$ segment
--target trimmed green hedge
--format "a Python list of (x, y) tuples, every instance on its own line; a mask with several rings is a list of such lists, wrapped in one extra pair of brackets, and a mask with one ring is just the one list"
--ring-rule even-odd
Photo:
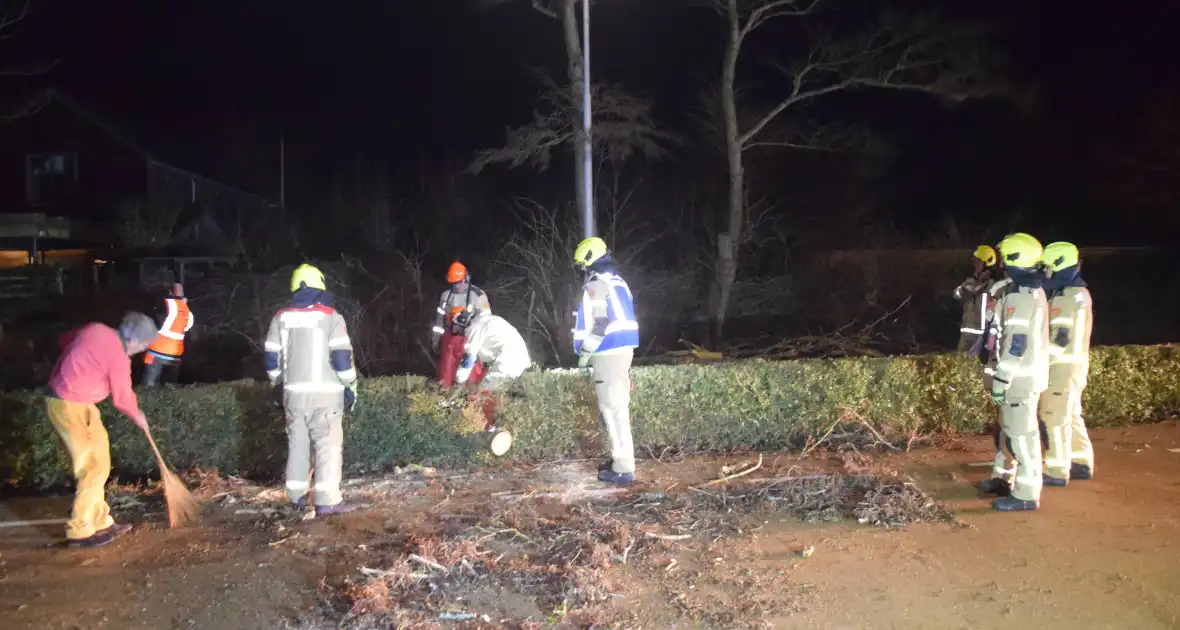
[[(638, 448), (719, 451), (741, 448), (775, 449), (796, 447), (826, 431), (839, 417), (859, 426), (861, 418), (886, 436), (905, 436), (914, 432), (979, 433), (991, 423), (995, 411), (982, 387), (979, 365), (951, 355), (784, 361), (749, 360), (708, 364), (635, 367), (631, 409)], [(158, 389), (140, 396), (166, 460), (176, 469), (203, 467), (258, 477), (280, 476), (287, 445), (280, 411), (271, 405), (268, 387), (252, 384), (220, 384)], [(349, 472), (377, 470), (408, 461), (455, 463), (486, 458), (467, 428), (476, 425), (459, 411), (443, 409), (424, 376), (363, 379), (357, 411), (345, 419), (345, 463)], [(504, 424), (517, 437), (510, 459), (525, 460), (601, 454), (592, 387), (575, 374), (535, 372), (521, 378), (519, 393), (504, 399)], [(1180, 346), (1132, 346), (1095, 348), (1084, 403), (1089, 426), (1107, 426), (1155, 421), (1180, 411)], [(31, 392), (0, 393), (0, 484), (23, 490), (41, 490), (68, 483), (68, 461), (47, 419), (41, 397)], [(125, 477), (156, 474), (154, 460), (144, 438), (106, 403), (101, 407), (110, 430), (115, 471)]]

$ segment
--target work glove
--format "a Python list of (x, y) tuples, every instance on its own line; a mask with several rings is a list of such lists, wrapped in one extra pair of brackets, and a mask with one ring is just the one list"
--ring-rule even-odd
[(991, 393), (993, 401), (998, 405), (1002, 405), (1005, 401), (1005, 391), (999, 387), (993, 386)]
[(354, 410), (357, 402), (357, 385), (355, 382), (345, 389), (343, 394), (344, 396), (344, 406), (346, 411), (351, 412)]
[(283, 388), (281, 383), (274, 383), (272, 390), (271, 401), (273, 405), (281, 409), (283, 405)]
[(433, 336), (432, 339), (431, 346), (432, 352), (436, 355), (438, 355), (440, 350), (440, 342), (441, 336)]
[(581, 353), (577, 365), (580, 375), (585, 378), (589, 378), (593, 371), (589, 365), (592, 354), (586, 353)]

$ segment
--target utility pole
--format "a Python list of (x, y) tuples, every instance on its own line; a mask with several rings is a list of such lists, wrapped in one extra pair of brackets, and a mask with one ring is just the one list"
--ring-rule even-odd
[(590, 238), (595, 236), (594, 208), (593, 203), (593, 168), (591, 132), (591, 95), (590, 72), (590, 0), (582, 0), (583, 36), (583, 121), (584, 189), (582, 193), (584, 198), (583, 211), (583, 238)]
[(285, 135), (281, 133), (280, 138), (280, 209), (285, 211)]

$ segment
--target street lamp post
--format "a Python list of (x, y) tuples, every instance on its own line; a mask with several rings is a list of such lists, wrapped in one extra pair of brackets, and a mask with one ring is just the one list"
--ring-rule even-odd
[(581, 191), (584, 198), (583, 209), (583, 238), (589, 238), (595, 236), (595, 231), (593, 201), (593, 181), (591, 129), (590, 40), (590, 0), (582, 0), (583, 36), (582, 46), (583, 50), (583, 124), (584, 190)]

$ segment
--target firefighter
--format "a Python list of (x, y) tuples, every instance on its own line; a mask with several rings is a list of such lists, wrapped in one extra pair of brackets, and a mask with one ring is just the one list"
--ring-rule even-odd
[[(1016, 460), (1016, 470), (1009, 494), (996, 499), (991, 504), (998, 511), (1024, 511), (1038, 509), (1043, 484), (1040, 435), (1037, 414), (1038, 399), (1048, 386), (1048, 306), (1043, 286), (1045, 278), (1038, 269), (1043, 250), (1038, 240), (1024, 232), (1006, 236), (999, 246), (999, 257), (1009, 281), (997, 290), (994, 321), (998, 330), (995, 355), (991, 360), (992, 398), (999, 407), (1001, 427), (1006, 438), (1000, 442)], [(994, 477), (980, 486), (1007, 486), (1007, 480)]]
[[(464, 330), (455, 319), (460, 312), (483, 311), (490, 315), (491, 311), (486, 294), (470, 282), (470, 277), (466, 266), (457, 261), (452, 263), (448, 269), (446, 279), (451, 286), (441, 294), (432, 331), (432, 348), (438, 353), (437, 376), (438, 381), (443, 388), (448, 389), (454, 385), (457, 366), (463, 353), (464, 342), (463, 338)], [(477, 377), (483, 372), (483, 366), (476, 365)]]
[(343, 503), (340, 485), (342, 478), (343, 413), (354, 409), (357, 399), (357, 376), (351, 343), (344, 318), (333, 308), (333, 296), (327, 289), (324, 274), (313, 265), (303, 264), (294, 270), (290, 283), (292, 303), (272, 317), (265, 343), (265, 367), (278, 401), (284, 409), (289, 448), (285, 484), (289, 498), (300, 508), (306, 507), (314, 452), (314, 494), (316, 516), (328, 516), (352, 511), (353, 506)]
[[(480, 389), (481, 406), (485, 420), (485, 430), (490, 436), (490, 448), (496, 456), (504, 455), (511, 446), (512, 436), (497, 426), (497, 397), (528, 369), (532, 364), (525, 341), (516, 329), (503, 318), (480, 310), (460, 312), (456, 318), (458, 324), (465, 329), (465, 343), (462, 357), (456, 375), (456, 381)], [(482, 373), (475, 371), (477, 362), (487, 367)]]
[(184, 340), (187, 332), (193, 327), (194, 319), (185, 299), (183, 286), (176, 282), (172, 286), (169, 296), (165, 298), (157, 334), (144, 356), (144, 367), (142, 383), (145, 387), (155, 387), (160, 381), (161, 376), (166, 368), (173, 377), (179, 369), (184, 351)]
[[(992, 424), (992, 431), (996, 453), (994, 460), (992, 477), (977, 486), (984, 494), (995, 494), (999, 496), (1008, 496), (1011, 488), (1009, 480), (1016, 471), (1011, 442), (1001, 425), (999, 407), (993, 407), (995, 419)], [(981, 363), (985, 366), (983, 372), (983, 382), (985, 391), (990, 395), (992, 391), (994, 370), (991, 360), (995, 353), (999, 327), (997, 322), (995, 305), (998, 297), (1011, 283), (1011, 279), (1002, 276), (1002, 270), (997, 269), (997, 275), (1001, 277), (990, 286), (987, 291), (988, 295), (984, 341), (981, 345), (978, 357)]]
[(978, 356), (986, 334), (987, 316), (989, 309), (989, 289), (998, 278), (996, 270), (997, 258), (995, 250), (987, 245), (980, 245), (974, 251), (971, 258), (972, 275), (952, 291), (954, 298), (962, 304), (963, 310), (961, 319), (960, 336), (957, 352), (961, 355), (969, 357)]
[(156, 335), (156, 324), (143, 313), (127, 313), (116, 330), (99, 323), (91, 323), (63, 335), (63, 351), (54, 368), (46, 390), (45, 402), (50, 422), (69, 452), (77, 485), (70, 519), (66, 526), (67, 547), (90, 548), (103, 546), (130, 530), (132, 525), (115, 523), (105, 498), (105, 484), (110, 472), (110, 451), (108, 434), (96, 404), (109, 396), (114, 406), (142, 430), (147, 431), (149, 425), (132, 388), (131, 357), (145, 351)]
[(1049, 311), (1049, 387), (1040, 397), (1040, 415), (1047, 434), (1047, 449), (1044, 465), (1044, 484), (1052, 486), (1063, 486), (1072, 480), (1087, 480), (1092, 477), (1094, 466), (1094, 453), (1082, 415), (1082, 393), (1087, 384), (1090, 340), (1093, 322), (1093, 305), (1091, 296), (1081, 276), (1081, 261), (1077, 247), (1068, 242), (1054, 242), (1045, 247), (1042, 260), (1052, 274), (1046, 285)]
[(580, 304), (576, 312), (573, 333), (574, 352), (579, 355), (578, 367), (584, 371), (592, 370), (600, 419), (610, 439), (612, 457), (600, 467), (598, 479), (603, 482), (625, 485), (633, 482), (635, 470), (634, 450), (629, 414), (630, 384), (629, 371), (635, 350), (639, 344), (639, 330), (630, 289), (621, 277), (607, 244), (600, 238), (592, 237), (582, 241), (574, 251), (574, 265), (586, 273)]

